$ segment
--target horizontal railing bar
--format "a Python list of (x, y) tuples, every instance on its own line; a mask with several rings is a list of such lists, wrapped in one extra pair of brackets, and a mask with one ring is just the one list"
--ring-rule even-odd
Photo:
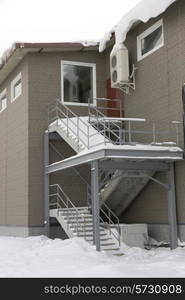
[[(101, 98), (90, 98), (90, 100), (98, 100), (102, 101), (100, 100), (105, 101), (110, 101), (110, 102), (114, 101), (121, 102), (121, 99), (115, 99)], [(90, 104), (91, 105), (93, 105), (92, 101)]]
[(98, 107), (99, 110), (109, 110), (120, 111), (120, 109), (115, 107)]

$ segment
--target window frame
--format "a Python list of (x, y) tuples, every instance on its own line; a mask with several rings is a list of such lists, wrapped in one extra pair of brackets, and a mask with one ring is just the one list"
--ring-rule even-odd
[[(159, 49), (164, 46), (164, 28), (163, 19), (158, 20), (156, 23), (151, 26), (146, 30), (144, 32), (137, 36), (137, 60), (140, 61), (146, 57), (153, 53)], [(142, 52), (141, 43), (144, 38), (145, 38), (161, 26), (162, 26), (162, 43), (154, 48), (143, 55), (142, 56)]]
[(93, 105), (96, 106), (97, 89), (96, 82), (96, 64), (94, 63), (89, 63), (81, 62), (71, 61), (61, 60), (61, 102), (65, 104), (65, 105), (74, 106), (88, 106), (88, 103), (69, 102), (65, 102), (64, 99), (64, 78), (63, 65), (67, 64), (69, 65), (82, 66), (91, 67), (92, 69), (92, 73), (93, 91)]
[[(17, 98), (21, 96), (22, 92), (22, 74), (21, 72), (12, 80), (11, 85), (11, 102), (15, 101)], [(16, 85), (18, 81), (20, 81), (21, 79), (21, 89), (19, 94), (15, 96), (14, 95), (14, 91), (15, 85)]]
[(6, 97), (6, 107), (1, 109), (0, 108), (0, 113), (6, 109), (7, 107), (7, 89), (6, 88), (1, 92), (0, 93), (0, 101), (2, 101), (4, 97), (5, 95)]

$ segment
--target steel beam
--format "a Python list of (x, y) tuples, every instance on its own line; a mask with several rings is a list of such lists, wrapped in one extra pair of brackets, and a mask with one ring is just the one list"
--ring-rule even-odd
[(170, 169), (168, 173), (168, 176), (169, 188), (167, 193), (168, 197), (168, 210), (169, 226), (170, 244), (172, 250), (177, 248), (178, 244), (177, 227), (176, 205), (176, 198), (175, 187), (174, 168), (174, 163), (170, 163)]
[(52, 164), (47, 167), (47, 172), (48, 174), (59, 171), (79, 165), (92, 162), (92, 161), (101, 159), (105, 157), (105, 153), (104, 149), (100, 149), (102, 150), (97, 150), (93, 152), (86, 153), (75, 155), (71, 157)]
[(92, 204), (93, 222), (93, 240), (97, 251), (100, 251), (100, 213), (99, 194), (99, 167), (97, 159), (96, 161), (91, 162), (91, 182)]
[(179, 151), (160, 150), (160, 148), (158, 149), (152, 150), (154, 149), (149, 150), (135, 149), (127, 149), (123, 147), (122, 149), (118, 149), (122, 146), (120, 146), (109, 149), (110, 148), (105, 148), (105, 157), (108, 158), (115, 158), (120, 159), (118, 158), (137, 160), (146, 160), (169, 161), (182, 160), (183, 158), (183, 153), (179, 148)]
[(46, 236), (50, 237), (49, 236), (49, 174), (47, 174), (46, 169), (46, 168), (49, 164), (49, 132), (47, 131), (45, 131), (44, 136), (44, 218), (45, 232)]
[(171, 189), (170, 188), (170, 186), (168, 184), (164, 183), (163, 182), (156, 179), (155, 178), (148, 175), (145, 176), (147, 177), (154, 182), (162, 186), (167, 190)]
[(135, 162), (120, 160), (104, 160), (100, 162), (100, 168), (106, 170), (131, 170), (135, 171), (137, 170), (141, 171), (148, 170), (165, 171), (169, 170), (169, 166), (167, 163), (155, 161), (147, 161), (139, 162), (141, 161)]
[(183, 155), (182, 151), (163, 151), (157, 150), (153, 151), (141, 150), (133, 150), (129, 149), (129, 150), (124, 149), (124, 145), (120, 151), (121, 146), (117, 147), (109, 149), (107, 148), (95, 149), (81, 154), (75, 155), (62, 161), (57, 162), (52, 164), (47, 167), (47, 173), (52, 173), (79, 165), (87, 163), (90, 163), (95, 160), (114, 159), (120, 161), (120, 159), (127, 161), (132, 160), (140, 162), (143, 160), (150, 162), (153, 160), (153, 162), (162, 162), (167, 161), (167, 162), (179, 160), (183, 159)]

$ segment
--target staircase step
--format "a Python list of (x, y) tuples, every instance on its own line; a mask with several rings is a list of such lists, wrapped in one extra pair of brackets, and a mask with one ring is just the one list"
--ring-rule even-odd
[[(85, 234), (81, 233), (83, 234), (78, 234), (77, 236), (77, 233), (74, 233), (75, 236), (84, 237), (88, 237), (92, 238), (93, 241), (93, 233), (91, 234), (89, 233)], [(102, 237), (106, 236), (106, 233), (100, 233), (100, 240), (101, 238)]]
[(107, 246), (115, 246), (115, 243), (100, 243), (102, 247)]
[(68, 211), (72, 211), (70, 212), (74, 211), (79, 210), (77, 211), (82, 210), (88, 210), (88, 207), (77, 207), (76, 209), (74, 208), (63, 208), (59, 210), (61, 211), (65, 211), (63, 212)]
[[(83, 220), (85, 217), (85, 219), (89, 219), (92, 220), (92, 216), (90, 215), (70, 215), (69, 213), (68, 217), (67, 215), (64, 216), (64, 220), (65, 219), (69, 218), (67, 219), (74, 220), (72, 219), (76, 220), (77, 218)], [(62, 215), (61, 213), (60, 215)]]
[[(93, 226), (92, 220), (86, 220), (85, 224), (91, 224), (89, 225)], [(72, 219), (69, 223), (71, 224), (69, 225), (76, 224), (76, 223), (75, 219), (74, 222)], [(80, 224), (84, 224), (84, 221), (83, 220), (79, 220), (78, 223)], [(65, 219), (65, 221), (66, 221), (66, 220)]]
[[(89, 229), (89, 228), (93, 228), (93, 223), (87, 223), (86, 222), (85, 227)], [(77, 223), (75, 222), (74, 221), (71, 225), (71, 223), (69, 224), (71, 229), (74, 230), (72, 229), (77, 227), (76, 226), (72, 224), (76, 223), (75, 224)], [(79, 223), (80, 223), (80, 222), (79, 221)]]
[[(109, 239), (105, 238), (103, 237), (105, 236), (100, 236), (100, 243), (103, 242), (107, 241)], [(93, 242), (93, 236), (88, 239), (89, 242)]]
[(103, 250), (106, 251), (104, 250), (109, 251), (117, 251), (121, 249), (119, 248), (106, 248), (102, 247), (103, 249), (101, 250)]
[[(86, 228), (85, 231), (89, 233), (92, 233), (93, 235), (93, 230), (88, 228)], [(85, 232), (81, 229), (79, 229), (78, 232), (80, 233), (81, 232)], [(75, 234), (77, 231), (76, 229), (72, 229)], [(104, 229), (100, 229), (100, 232), (104, 232)]]

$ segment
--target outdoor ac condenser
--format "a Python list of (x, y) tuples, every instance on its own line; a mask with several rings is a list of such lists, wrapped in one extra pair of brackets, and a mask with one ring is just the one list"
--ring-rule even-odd
[(114, 88), (119, 87), (119, 85), (127, 85), (129, 82), (129, 59), (128, 50), (124, 45), (123, 47), (119, 49), (111, 54), (110, 59), (110, 63), (111, 81), (111, 87)]

